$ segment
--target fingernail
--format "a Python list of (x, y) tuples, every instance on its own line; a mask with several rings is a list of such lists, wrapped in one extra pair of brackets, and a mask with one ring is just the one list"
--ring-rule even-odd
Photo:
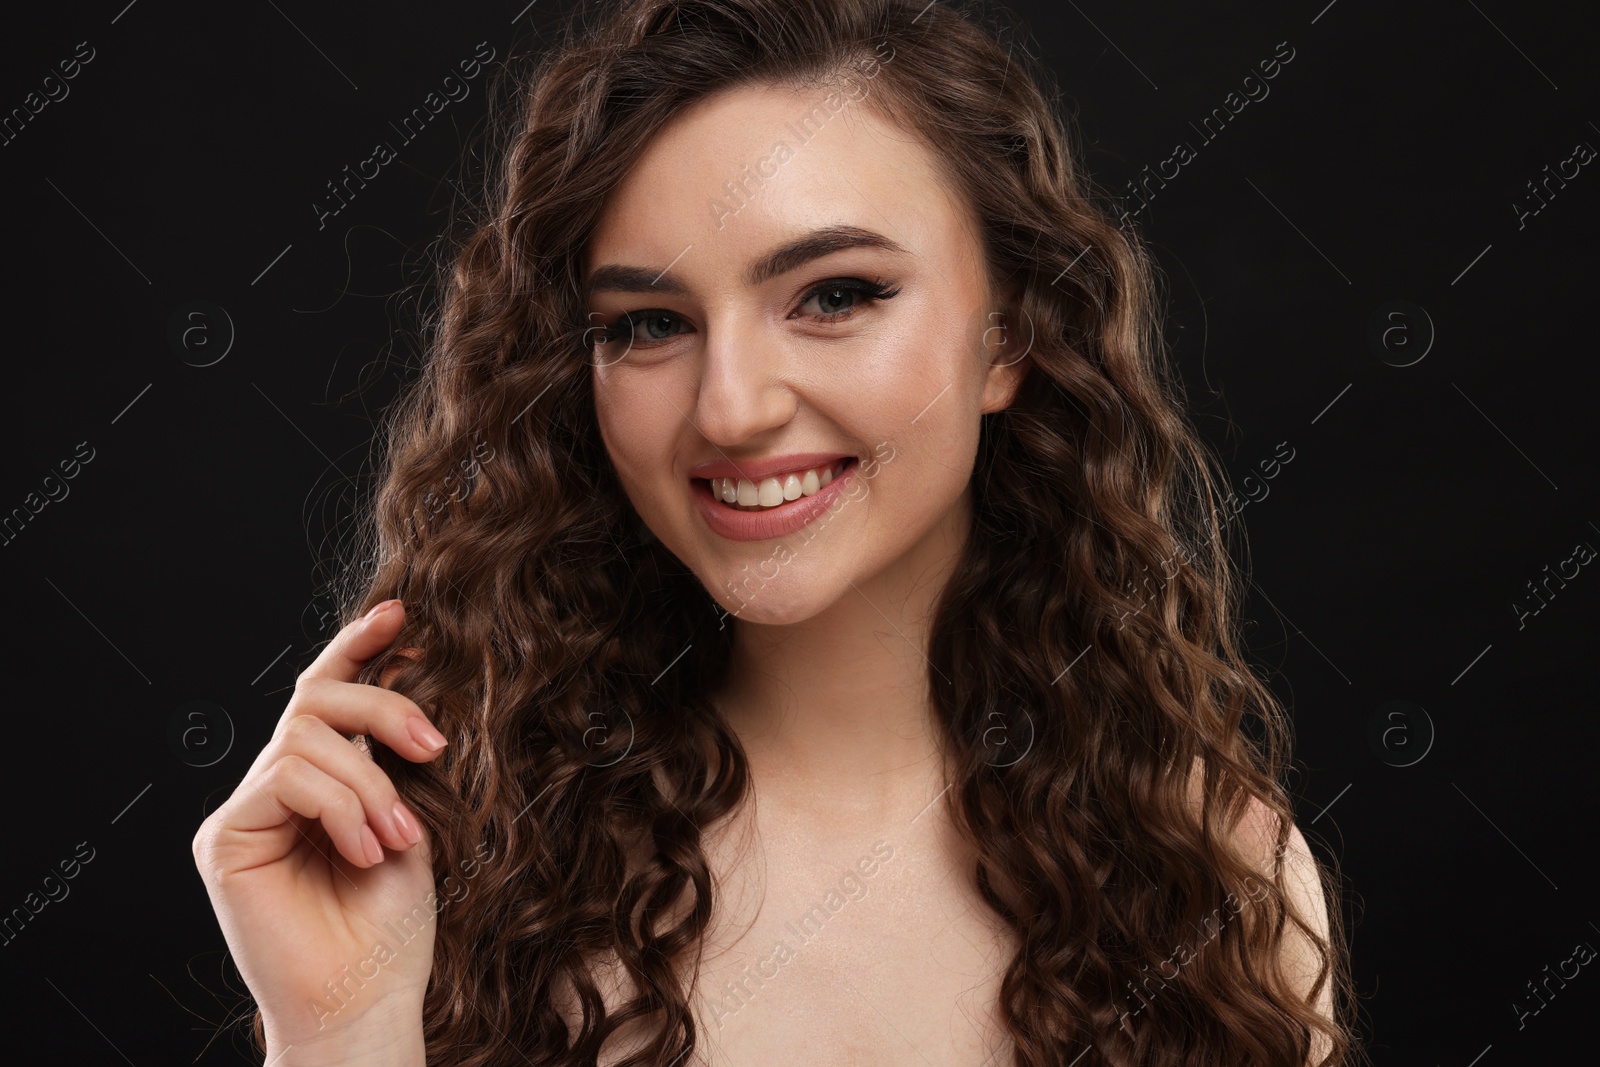
[(413, 717), (408, 724), (409, 731), (415, 740), (424, 747), (430, 750), (436, 751), (446, 746), (447, 740), (438, 730), (425, 720)]
[(383, 861), (384, 855), (382, 847), (371, 829), (368, 825), (363, 824), (360, 830), (361, 843), (368, 859), (375, 864)]
[(388, 599), (376, 605), (363, 617), (362, 621), (367, 622), (371, 621), (394, 605), (401, 602), (396, 599)]
[(416, 845), (421, 839), (421, 831), (402, 803), (398, 801), (393, 805), (393, 816), (402, 836), (409, 842)]

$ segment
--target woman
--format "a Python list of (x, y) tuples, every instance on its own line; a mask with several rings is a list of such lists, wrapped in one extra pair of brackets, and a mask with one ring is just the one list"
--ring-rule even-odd
[(1334, 889), (1291, 822), (1284, 713), (1241, 657), (1217, 466), (1184, 417), (1161, 343), (1152, 263), (1092, 192), (1041, 70), (974, 16), (918, 0), (637, 0), (547, 56), (531, 81), (485, 209), (455, 257), (423, 375), (393, 414), (368, 556), (349, 594), (349, 623), (302, 675), (272, 743), (195, 839), (196, 858), (258, 1012), (255, 1033), (273, 1064), (920, 1063), (1295, 1065), (1351, 1061), (1347, 970)]

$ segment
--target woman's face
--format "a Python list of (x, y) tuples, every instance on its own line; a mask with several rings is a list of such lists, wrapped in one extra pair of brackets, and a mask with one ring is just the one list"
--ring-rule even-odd
[[(725, 610), (743, 619), (774, 624), (804, 621), (902, 561), (915, 566), (918, 549), (965, 531), (981, 413), (1007, 407), (1023, 370), (986, 279), (976, 220), (939, 176), (929, 148), (870, 109), (871, 81), (857, 77), (848, 93), (741, 87), (705, 98), (664, 127), (605, 206), (585, 263), (596, 411), (602, 436), (629, 500), (657, 538), (698, 577)], [(724, 502), (725, 490), (750, 506)]]

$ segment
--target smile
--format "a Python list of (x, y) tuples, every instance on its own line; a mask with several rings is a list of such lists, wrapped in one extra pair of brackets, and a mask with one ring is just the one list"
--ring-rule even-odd
[(729, 539), (742, 541), (772, 539), (801, 529), (828, 511), (854, 477), (858, 462), (852, 455), (825, 466), (792, 471), (754, 481), (741, 478), (691, 478), (691, 494), (700, 513), (711, 530)]
[(714, 478), (708, 480), (712, 495), (740, 510), (755, 511), (767, 510), (802, 497), (812, 497), (842, 472), (848, 460), (841, 460), (829, 466), (798, 471), (762, 479), (757, 484), (742, 478)]

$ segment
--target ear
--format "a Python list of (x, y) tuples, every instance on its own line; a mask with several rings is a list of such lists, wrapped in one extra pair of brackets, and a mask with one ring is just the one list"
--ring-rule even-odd
[(983, 351), (988, 364), (981, 411), (985, 413), (1006, 409), (1011, 405), (1030, 364), (1028, 356), (1034, 342), (1034, 331), (1031, 319), (1021, 305), (1021, 283), (1014, 283), (1007, 291), (999, 309), (989, 313), (989, 326), (984, 333)]

